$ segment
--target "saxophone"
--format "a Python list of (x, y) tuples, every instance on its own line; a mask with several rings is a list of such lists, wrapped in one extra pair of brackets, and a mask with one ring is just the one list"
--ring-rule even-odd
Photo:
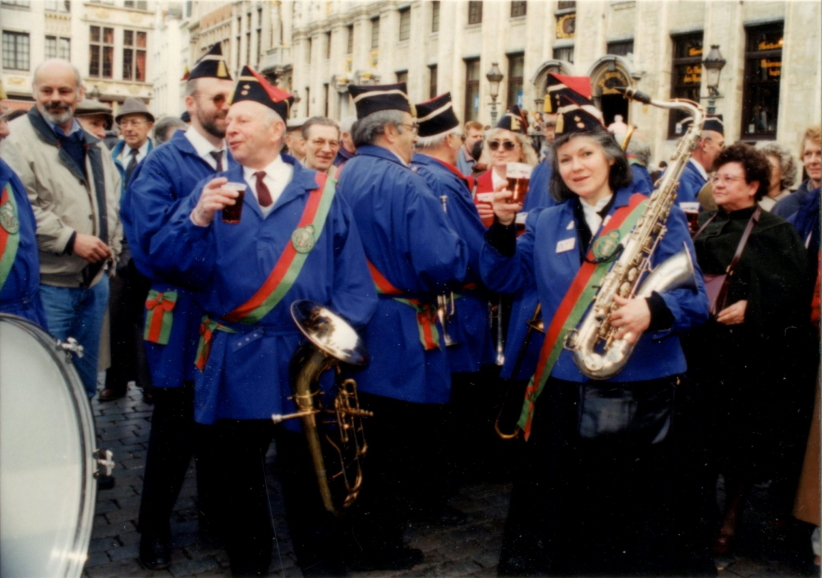
[(373, 416), (373, 412), (361, 409), (358, 402), (356, 384), (351, 378), (337, 383), (337, 394), (332, 403), (333, 408), (324, 409), (322, 401), (323, 393), (319, 387), (319, 377), (324, 371), (333, 368), (339, 373), (339, 362), (360, 366), (366, 364), (368, 354), (355, 330), (339, 316), (316, 302), (299, 300), (291, 304), (291, 315), (296, 325), (308, 340), (300, 345), (291, 359), (289, 370), (293, 399), (298, 411), (291, 414), (270, 416), (275, 425), (287, 419), (299, 418), (302, 424), (323, 504), (328, 512), (338, 516), (355, 501), (362, 485), (363, 477), (361, 461), (367, 450), (362, 424), (362, 417)]
[(580, 325), (568, 334), (564, 347), (572, 351), (574, 360), (582, 373), (591, 379), (602, 380), (611, 378), (625, 366), (639, 338), (633, 344), (616, 337), (616, 329), (611, 326), (611, 315), (618, 307), (613, 300), (615, 296), (645, 298), (655, 291), (660, 293), (683, 287), (696, 288), (695, 274), (690, 253), (686, 246), (652, 270), (651, 258), (667, 230), (666, 222), (676, 198), (679, 179), (701, 134), (704, 115), (698, 104), (684, 99), (675, 99), (669, 102), (655, 101), (643, 93), (630, 88), (616, 88), (627, 98), (666, 109), (679, 109), (692, 113), (693, 122), (681, 140), (663, 177), (658, 181), (645, 209), (631, 233), (621, 245), (621, 252), (604, 279)]

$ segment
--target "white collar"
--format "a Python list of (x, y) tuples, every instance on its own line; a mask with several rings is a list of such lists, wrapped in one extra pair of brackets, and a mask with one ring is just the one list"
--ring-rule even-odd
[(602, 223), (603, 219), (599, 214), (606, 205), (611, 201), (613, 194), (599, 200), (593, 207), (580, 198), (580, 203), (582, 206), (585, 219), (593, 236), (597, 234)]
[(694, 159), (690, 157), (689, 162), (693, 164), (693, 165), (705, 180), (707, 181), (708, 177), (708, 174), (702, 164), (698, 162)]
[(244, 177), (248, 182), (254, 182), (256, 178), (255, 174), (261, 170), (265, 172), (267, 177), (277, 179), (285, 170), (293, 168), (284, 162), (281, 155), (277, 155), (277, 157), (268, 165), (262, 169), (255, 169), (248, 167), (243, 167)]
[(225, 148), (225, 142), (222, 140), (218, 149), (206, 139), (194, 126), (190, 126), (184, 133), (186, 137), (194, 148), (198, 155), (206, 159), (213, 159), (210, 154), (213, 151), (218, 150), (223, 151)]

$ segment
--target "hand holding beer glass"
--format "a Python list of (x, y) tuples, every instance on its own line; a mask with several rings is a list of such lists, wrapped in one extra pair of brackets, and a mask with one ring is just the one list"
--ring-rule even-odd
[(514, 162), (507, 162), (506, 169), (507, 189), (512, 192), (511, 202), (516, 203), (524, 203), (528, 190), (532, 168), (529, 164)]
[(682, 202), (678, 204), (685, 214), (688, 222), (689, 230), (692, 235), (698, 231), (698, 219), (700, 206), (699, 202)]
[(213, 221), (215, 213), (219, 210), (223, 211), (223, 219), (226, 223), (235, 224), (239, 223), (242, 210), (244, 193), (246, 189), (246, 183), (229, 183), (225, 177), (217, 177), (208, 182), (205, 186), (191, 215), (192, 221), (199, 226), (207, 226)]

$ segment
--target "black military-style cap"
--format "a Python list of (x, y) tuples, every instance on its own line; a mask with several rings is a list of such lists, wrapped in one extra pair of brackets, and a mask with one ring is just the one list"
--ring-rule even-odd
[(591, 98), (592, 94), (590, 78), (583, 76), (578, 77), (549, 73), (547, 82), (548, 98), (546, 98), (546, 109), (550, 98), (551, 112), (557, 113), (556, 136), (577, 132), (588, 132), (604, 128), (603, 118), (600, 110), (595, 107)]
[(221, 43), (216, 43), (197, 61), (191, 71), (185, 74), (182, 80), (192, 80), (198, 78), (215, 78), (229, 80), (233, 80), (228, 70), (228, 66), (222, 54)]
[(282, 119), (287, 121), (293, 100), (293, 96), (287, 92), (270, 84), (267, 80), (247, 64), (242, 70), (232, 98), (232, 104), (246, 100), (255, 101), (270, 108), (279, 114)]
[(416, 117), (416, 111), (414, 105), (408, 100), (406, 83), (402, 82), (397, 84), (368, 86), (360, 85), (349, 85), (349, 92), (356, 107), (358, 120), (376, 112), (384, 110), (397, 110), (407, 112)]
[(528, 122), (526, 117), (521, 110), (518, 105), (513, 105), (502, 117), (495, 127), (498, 128), (502, 128), (516, 133), (527, 134)]
[(448, 132), (461, 124), (454, 111), (450, 91), (423, 103), (416, 104), (417, 118), (419, 125), (418, 136), (423, 137), (435, 136)]

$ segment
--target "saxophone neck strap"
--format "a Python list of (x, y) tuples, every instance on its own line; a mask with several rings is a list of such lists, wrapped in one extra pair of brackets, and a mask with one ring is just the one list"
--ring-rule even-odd
[(576, 327), (596, 295), (599, 285), (612, 266), (612, 261), (595, 262), (598, 242), (606, 238), (609, 245), (627, 237), (643, 213), (648, 200), (643, 194), (633, 194), (627, 204), (617, 209), (602, 229), (598, 238), (592, 245), (586, 260), (582, 264), (548, 326), (535, 373), (527, 387), (519, 424), (527, 440), (530, 435), (536, 400), (541, 393), (564, 347), (568, 333)]

